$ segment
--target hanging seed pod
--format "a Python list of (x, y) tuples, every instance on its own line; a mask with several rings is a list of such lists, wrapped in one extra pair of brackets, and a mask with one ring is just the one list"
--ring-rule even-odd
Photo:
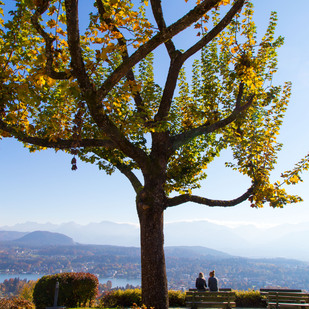
[(73, 133), (72, 135), (73, 141), (71, 150), (71, 154), (74, 156), (71, 161), (72, 167), (71, 166), (72, 171), (77, 170), (77, 161), (75, 157), (78, 153), (78, 149), (80, 146), (80, 141), (82, 140), (81, 131), (82, 131), (83, 119), (85, 105), (83, 102), (79, 102), (78, 107), (78, 109), (76, 113), (73, 121), (74, 125), (73, 126)]

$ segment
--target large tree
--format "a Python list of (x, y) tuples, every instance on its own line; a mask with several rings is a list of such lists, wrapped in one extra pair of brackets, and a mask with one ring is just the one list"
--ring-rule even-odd
[[(87, 1), (87, 5), (80, 11), (78, 0), (15, 0), (16, 8), (0, 22), (0, 132), (3, 137), (13, 137), (22, 142), (33, 151), (48, 147), (72, 153), (72, 169), (76, 169), (76, 158), (95, 164), (110, 175), (116, 168), (129, 179), (136, 194), (136, 206), (140, 224), (143, 303), (149, 307), (168, 308), (168, 302), (164, 252), (163, 217), (164, 210), (187, 202), (193, 202), (208, 206), (231, 207), (249, 199), (252, 207), (261, 207), (267, 202), (273, 207), (282, 207), (287, 203), (296, 202), (301, 198), (288, 195), (280, 182), (272, 184), (269, 179), (276, 160), (276, 154), (281, 146), (276, 139), (290, 93), (290, 84), (274, 86), (271, 79), (277, 69), (276, 50), (284, 42), (281, 37), (275, 38), (276, 13), (270, 14), (270, 22), (265, 34), (258, 42), (254, 23), (252, 19), (253, 10), (251, 2), (243, 0), (209, 0), (187, 1), (188, 12), (170, 25), (166, 24), (162, 1), (100, 0)], [(215, 200), (193, 194), (191, 190), (200, 188), (200, 181), (206, 178), (207, 167), (222, 150), (229, 148), (233, 154), (234, 160), (227, 165), (247, 176), (253, 184), (240, 196), (229, 200)], [(154, 64), (163, 73), (167, 67), (165, 82), (156, 83), (153, 71)], [(189, 48), (177, 47), (175, 41), (186, 41), (186, 35), (195, 40)], [(187, 82), (188, 69), (184, 69), (184, 63), (193, 56), (191, 82)], [(166, 55), (157, 55), (157, 47), (164, 46)], [(169, 1), (169, 5), (177, 6), (177, 1)]]

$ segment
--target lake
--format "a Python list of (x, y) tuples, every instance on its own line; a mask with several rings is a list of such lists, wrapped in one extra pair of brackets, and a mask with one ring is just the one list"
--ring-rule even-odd
[[(135, 286), (141, 285), (141, 280), (139, 279), (130, 279), (110, 278), (104, 278), (98, 277), (100, 283), (106, 283), (107, 281), (111, 281), (112, 283), (112, 287), (124, 287), (128, 284)], [(30, 280), (36, 280), (45, 275), (43, 274), (0, 274), (0, 283), (7, 279), (13, 278), (18, 278), (21, 280), (25, 279)]]

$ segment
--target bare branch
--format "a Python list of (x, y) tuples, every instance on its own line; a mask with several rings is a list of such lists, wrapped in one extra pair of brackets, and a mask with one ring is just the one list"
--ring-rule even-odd
[(178, 196), (168, 199), (167, 203), (168, 207), (178, 206), (179, 205), (188, 202), (192, 202), (212, 207), (232, 207), (237, 205), (243, 202), (249, 198), (253, 193), (254, 189), (254, 185), (252, 185), (244, 194), (235, 199), (229, 200), (216, 200), (205, 198), (198, 196), (186, 194)]

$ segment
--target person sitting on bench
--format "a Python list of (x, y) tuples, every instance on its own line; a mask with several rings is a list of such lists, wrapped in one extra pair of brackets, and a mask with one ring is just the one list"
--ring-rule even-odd
[(208, 284), (208, 286), (210, 291), (218, 291), (218, 281), (216, 277), (215, 276), (215, 272), (214, 270), (209, 273)]
[(205, 280), (204, 275), (201, 271), (199, 274), (199, 276), (196, 280), (196, 287), (198, 291), (206, 291), (207, 289), (206, 278)]

